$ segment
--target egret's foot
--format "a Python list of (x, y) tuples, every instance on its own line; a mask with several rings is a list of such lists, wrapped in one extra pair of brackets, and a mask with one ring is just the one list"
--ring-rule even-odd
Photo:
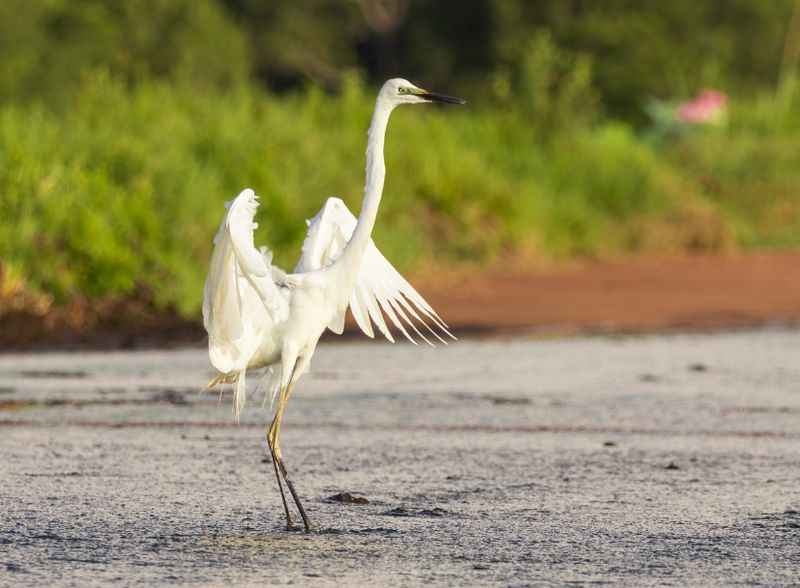
[(316, 532), (318, 529), (316, 525), (306, 516), (303, 519), (304, 532), (309, 533)]
[(295, 524), (290, 514), (289, 513), (288, 507), (286, 507), (286, 529), (287, 531), (291, 531), (298, 530), (298, 528)]

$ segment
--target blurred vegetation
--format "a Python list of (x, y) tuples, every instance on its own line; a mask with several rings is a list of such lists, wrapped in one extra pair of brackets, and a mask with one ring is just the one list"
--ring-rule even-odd
[[(800, 25), (793, 0), (681, 0), (660, 4), (620, 0), (467, 1), (457, 4), (416, 0), (366, 0), (355, 2), (272, 0), (3, 0), (0, 9), (0, 303), (16, 293), (34, 293), (42, 308), (76, 299), (137, 298), (193, 317), (198, 311), (212, 238), (223, 212), (222, 204), (244, 187), (253, 187), (262, 199), (257, 240), (275, 249), (280, 265), (293, 267), (305, 225), (328, 195), (341, 195), (355, 213), (361, 201), (365, 133), (379, 81), (397, 73), (429, 87), (467, 96), (469, 107), (400, 109), (393, 119), (387, 143), (388, 178), (376, 236), (379, 245), (398, 266), (458, 262), (483, 264), (652, 251), (718, 251), (736, 247), (800, 246), (800, 94), (797, 83)], [(706, 86), (718, 88), (731, 96), (727, 125), (697, 127), (653, 141), (646, 105), (659, 99), (662, 113)]]

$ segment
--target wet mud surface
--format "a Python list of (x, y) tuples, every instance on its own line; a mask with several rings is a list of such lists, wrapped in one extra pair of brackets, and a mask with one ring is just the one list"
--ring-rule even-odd
[(252, 396), (241, 425), (233, 424), (229, 396), (200, 391), (208, 376), (205, 354), (199, 351), (0, 355), (0, 584), (4, 586), (195, 585), (403, 586), (416, 585), (551, 586), (617, 584), (635, 586), (798, 585), (800, 575), (800, 332), (776, 330), (730, 334), (464, 342), (438, 349), (367, 342), (322, 346), (289, 406), (282, 434), (286, 462), (316, 529), (311, 534), (287, 530), (262, 432), (268, 418), (252, 377)]

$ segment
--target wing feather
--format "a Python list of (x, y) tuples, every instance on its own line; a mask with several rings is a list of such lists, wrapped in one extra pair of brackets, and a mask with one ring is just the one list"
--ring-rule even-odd
[(204, 289), (203, 314), (205, 328), (209, 335), (209, 353), (212, 364), (222, 373), (243, 372), (260, 343), (264, 332), (288, 315), (288, 302), (279, 290), (273, 276), (277, 273), (270, 263), (270, 254), (255, 248), (253, 241), (253, 231), (257, 226), (253, 219), (258, 205), (257, 198), (252, 190), (246, 189), (226, 206), (227, 211), (214, 240), (214, 248)]
[[(355, 286), (349, 300), (349, 307), (358, 326), (368, 337), (374, 337), (373, 323), (388, 340), (395, 342), (383, 315), (408, 339), (417, 344), (407, 327), (420, 339), (433, 346), (433, 343), (421, 332), (416, 323), (421, 325), (441, 342), (447, 344), (442, 335), (455, 339), (446, 324), (417, 291), (404, 279), (375, 246), (371, 240), (362, 261)], [(296, 273), (318, 270), (332, 264), (345, 248), (358, 221), (347, 208), (343, 201), (337, 198), (329, 198), (318, 214), (307, 222), (309, 228), (303, 245), (301, 258), (295, 269)], [(342, 308), (328, 327), (335, 332), (342, 326), (346, 308)]]
[(394, 339), (384, 320), (383, 316), (378, 305), (374, 292), (370, 291), (366, 286), (357, 283), (357, 288), (360, 288), (365, 294), (368, 312), (370, 318), (378, 327), (381, 332), (390, 342), (395, 343)]
[(356, 284), (353, 295), (351, 299), (350, 308), (354, 318), (360, 329), (370, 338), (374, 338), (374, 330), (373, 330), (363, 292), (363, 288)]

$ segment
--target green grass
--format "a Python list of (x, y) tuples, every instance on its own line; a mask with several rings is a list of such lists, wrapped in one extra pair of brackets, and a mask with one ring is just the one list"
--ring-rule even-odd
[[(131, 88), (101, 74), (87, 79), (69, 107), (58, 112), (36, 105), (0, 105), (0, 260), (5, 278), (62, 303), (75, 298), (138, 297), (189, 316), (197, 315), (213, 235), (223, 213), (223, 203), (245, 187), (253, 187), (262, 199), (256, 242), (270, 245), (284, 268), (294, 264), (304, 233), (304, 219), (314, 214), (327, 196), (339, 194), (356, 214), (360, 206), (366, 132), (375, 93), (354, 79), (334, 98), (315, 89), (280, 98), (245, 86), (223, 93), (148, 81)], [(426, 107), (400, 108), (393, 117), (387, 143), (387, 183), (375, 239), (387, 256), (405, 270), (420, 264), (455, 263), (488, 264), (516, 259), (614, 255), (645, 251), (715, 250), (732, 247), (784, 247), (800, 245), (800, 124), (797, 101), (783, 94), (734, 105), (728, 127), (686, 134), (656, 148), (622, 123), (589, 118), (559, 130), (536, 121), (548, 114), (509, 106), (496, 110)]]

